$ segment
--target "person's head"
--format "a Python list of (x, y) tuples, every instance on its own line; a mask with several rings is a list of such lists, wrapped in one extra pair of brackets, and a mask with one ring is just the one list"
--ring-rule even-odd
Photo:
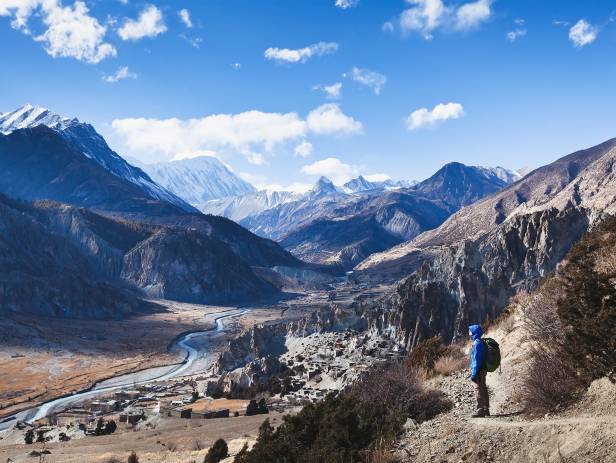
[(469, 328), (469, 336), (474, 340), (481, 338), (483, 331), (480, 325), (470, 325)]

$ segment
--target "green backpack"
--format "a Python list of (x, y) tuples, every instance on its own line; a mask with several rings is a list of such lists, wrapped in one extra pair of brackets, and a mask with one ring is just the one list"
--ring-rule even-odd
[(484, 364), (484, 368), (489, 372), (493, 372), (497, 370), (500, 366), (501, 362), (501, 357), (499, 344), (495, 340), (491, 338), (481, 338), (486, 348), (486, 352)]

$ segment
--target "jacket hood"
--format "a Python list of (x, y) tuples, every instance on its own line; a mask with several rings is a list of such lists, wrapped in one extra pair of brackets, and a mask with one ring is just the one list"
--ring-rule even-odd
[(483, 334), (483, 331), (480, 325), (470, 325), (469, 327), (469, 331), (471, 334), (471, 338), (474, 340), (480, 339)]

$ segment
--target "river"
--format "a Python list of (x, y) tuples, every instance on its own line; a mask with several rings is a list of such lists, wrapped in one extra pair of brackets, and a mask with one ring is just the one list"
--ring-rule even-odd
[(231, 314), (222, 315), (215, 318), (215, 326), (211, 329), (187, 334), (178, 339), (170, 348), (171, 351), (176, 348), (186, 352), (185, 360), (180, 364), (158, 367), (118, 376), (97, 383), (88, 390), (52, 400), (35, 407), (25, 410), (3, 420), (0, 424), (0, 431), (6, 430), (17, 421), (33, 422), (54, 413), (85, 400), (89, 400), (118, 390), (157, 381), (169, 380), (187, 374), (193, 374), (196, 366), (202, 366), (198, 369), (203, 371), (203, 366), (208, 358), (211, 359), (211, 352), (203, 349), (209, 347), (209, 338), (225, 329), (225, 320), (241, 316), (250, 311), (249, 309), (243, 309)]

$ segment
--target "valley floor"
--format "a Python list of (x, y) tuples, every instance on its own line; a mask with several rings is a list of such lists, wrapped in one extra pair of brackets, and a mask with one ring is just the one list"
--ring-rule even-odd
[[(97, 382), (120, 375), (154, 367), (179, 363), (184, 359), (184, 352), (169, 352), (168, 347), (180, 333), (211, 329), (217, 316), (238, 309), (233, 307), (195, 305), (166, 301), (156, 301), (167, 309), (163, 312), (117, 321), (70, 320), (64, 319), (3, 318), (0, 323), (0, 375), (3, 379), (0, 383), (0, 420), (19, 411), (76, 391), (87, 389)], [(225, 331), (214, 337), (213, 350), (219, 349), (228, 337), (255, 323), (282, 318), (298, 318), (310, 311), (314, 304), (324, 298), (320, 293), (310, 296), (300, 297), (281, 305), (253, 307), (249, 313), (226, 324)]]

